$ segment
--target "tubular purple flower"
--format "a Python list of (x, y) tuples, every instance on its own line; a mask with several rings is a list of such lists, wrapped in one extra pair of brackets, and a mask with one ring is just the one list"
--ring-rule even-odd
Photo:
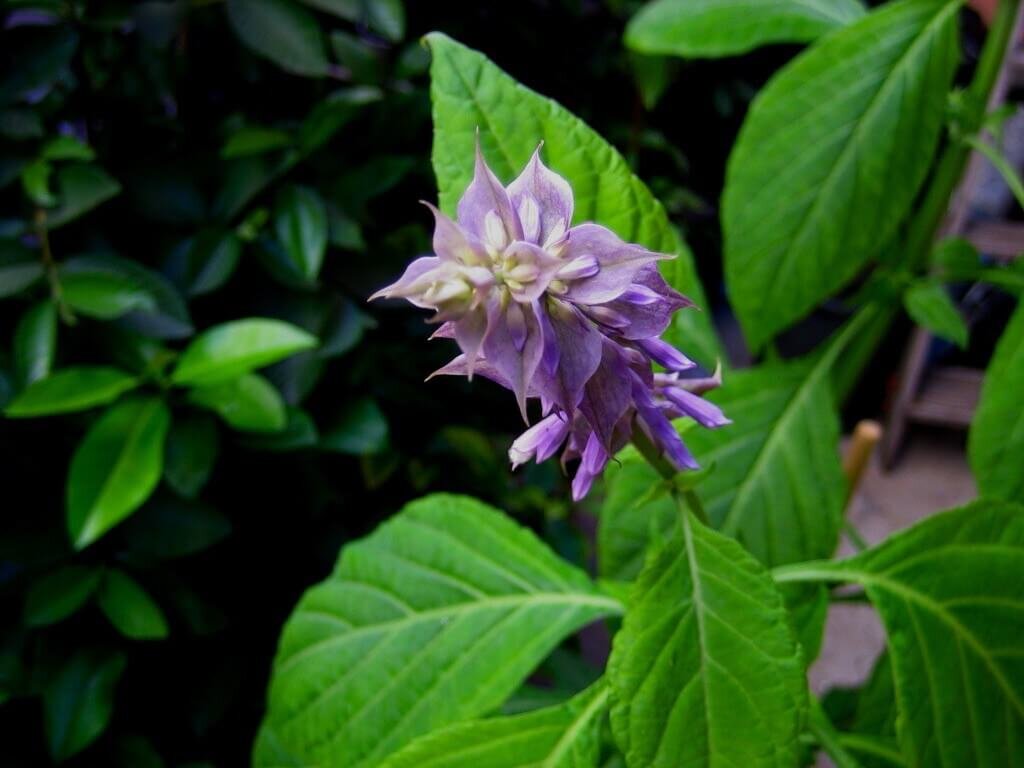
[[(473, 179), (458, 204), (455, 222), (427, 203), (435, 218), (433, 254), (415, 259), (399, 279), (370, 298), (405, 298), (416, 306), (434, 310), (432, 321), (442, 324), (431, 338), (453, 338), (463, 353), (433, 375), (482, 375), (511, 390), (528, 425), (527, 400), (540, 400), (543, 418), (514, 441), (509, 452), (513, 468), (531, 459), (543, 462), (563, 448), (562, 463), (580, 460), (572, 484), (573, 499), (583, 499), (613, 454), (629, 442), (634, 428), (640, 428), (679, 470), (698, 466), (668, 419), (685, 415), (710, 428), (729, 423), (720, 409), (704, 400), (678, 373), (696, 366), (686, 355), (660, 339), (675, 311), (693, 304), (667, 284), (657, 270), (657, 261), (672, 258), (623, 241), (609, 229), (589, 221), (572, 227), (574, 200), (569, 183), (542, 163), (539, 146), (520, 175), (506, 189), (487, 165), (477, 144)], [(663, 366), (670, 373), (653, 373), (652, 362)]]

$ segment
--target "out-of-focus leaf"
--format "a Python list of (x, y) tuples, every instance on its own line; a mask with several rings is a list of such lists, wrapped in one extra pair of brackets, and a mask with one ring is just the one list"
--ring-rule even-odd
[(1024, 410), (1021, 406), (1021, 394), (1024, 390), (1024, 301), (1021, 301), (1003, 333), (985, 375), (980, 398), (968, 439), (968, 455), (971, 467), (983, 496), (1024, 503)]
[(968, 345), (968, 328), (959, 310), (953, 302), (942, 284), (929, 280), (915, 282), (904, 295), (904, 305), (911, 318), (918, 324), (939, 337), (953, 342), (963, 349)]
[(95, 153), (92, 148), (74, 136), (68, 135), (60, 135), (47, 142), (41, 150), (41, 157), (47, 160), (69, 160), (90, 161), (95, 158)]
[(164, 477), (168, 484), (178, 493), (187, 498), (194, 498), (206, 483), (212, 472), (219, 452), (220, 438), (216, 423), (210, 417), (198, 414), (176, 418), (169, 431), (164, 460)]
[(31, 307), (22, 317), (16, 327), (13, 348), (15, 372), (19, 382), (23, 387), (49, 375), (55, 356), (57, 333), (57, 314), (56, 307), (52, 301), (46, 300)]
[[(508, 183), (520, 173), (542, 140), (545, 162), (569, 181), (575, 194), (574, 222), (593, 221), (607, 226), (627, 241), (638, 243), (658, 252), (679, 254), (675, 260), (662, 262), (661, 269), (668, 282), (703, 308), (708, 306), (690, 254), (659, 203), (612, 146), (565, 108), (521, 85), (480, 54), (437, 32), (426, 37), (432, 54), (431, 89), (435, 133), (432, 160), (438, 182), (440, 208), (453, 215), (457, 201), (472, 178), (475, 140), (478, 132), (484, 154), (497, 176)], [(707, 312), (678, 311), (665, 338), (685, 349), (688, 355), (711, 367), (722, 355)]]
[(328, 317), (320, 334), (322, 341), (318, 351), (321, 356), (328, 358), (341, 355), (348, 351), (358, 344), (363, 337), (365, 331), (376, 327), (376, 322), (372, 317), (361, 310), (352, 302), (343, 300), (336, 309)]
[(32, 585), (27, 594), (24, 615), (25, 623), (30, 626), (44, 626), (56, 623), (68, 617), (80, 609), (94, 592), (100, 581), (100, 570), (91, 567), (72, 565), (54, 571)]
[(651, 110), (655, 108), (661, 97), (672, 81), (676, 62), (665, 57), (638, 53), (633, 53), (630, 57), (630, 61), (636, 83), (646, 109)]
[[(332, 768), (369, 768), (428, 731), (495, 711), (564, 637), (591, 621), (621, 612), (620, 603), (600, 593), (583, 572), (558, 559), (539, 539), (498, 511), (467, 497), (435, 495), (414, 502), (364, 540), (346, 545), (330, 578), (307, 592), (284, 628), (269, 691), (266, 723), (280, 748), (309, 764)], [(269, 767), (272, 757), (257, 751), (253, 764)], [(330, 739), (325, 741), (317, 723), (333, 723)]]
[(51, 229), (56, 229), (70, 222), (121, 192), (121, 185), (98, 166), (87, 164), (72, 164), (60, 168), (57, 173), (57, 206), (48, 213), (47, 226)]
[(419, 738), (384, 762), (382, 768), (415, 768), (424, 764), (437, 768), (475, 768), (482, 766), (509, 768), (528, 768), (535, 766), (550, 768), (597, 768), (601, 750), (601, 726), (608, 708), (609, 690), (602, 681), (563, 704), (520, 715), (489, 718), (456, 724)]
[(73, 310), (84, 315), (106, 320), (118, 318), (134, 310), (153, 311), (157, 308), (154, 299), (129, 276), (103, 269), (91, 271), (72, 260), (61, 269), (62, 298)]
[(8, 406), (5, 413), (8, 417), (35, 417), (83, 410), (112, 402), (126, 392), (136, 387), (139, 383), (137, 378), (116, 368), (101, 366), (79, 366), (62, 369), (45, 378), (37, 380), (20, 393)]
[(123, 531), (131, 555), (151, 560), (163, 560), (184, 557), (206, 550), (226, 538), (231, 533), (231, 522), (222, 514), (205, 503), (174, 498), (169, 495), (157, 495), (126, 522)]
[(13, 240), (0, 239), (0, 298), (14, 295), (30, 287), (40, 279), (44, 273), (43, 266), (37, 255), (30, 249)]
[(69, 535), (76, 548), (84, 548), (134, 512), (150, 495), (158, 483), (162, 472), (163, 450), (171, 415), (161, 399), (150, 397), (139, 397), (114, 405), (94, 423), (76, 449), (71, 464), (67, 485), (67, 519)]
[(615, 740), (631, 768), (728, 765), (770, 768), (797, 764), (800, 748), (798, 737), (807, 708), (805, 668), (785, 615), (782, 599), (769, 574), (736, 541), (700, 524), (687, 510), (673, 535), (652, 550), (631, 594), (623, 626), (615, 638), (607, 672), (612, 689), (611, 723)]
[(229, 161), (223, 175), (222, 184), (213, 206), (214, 213), (220, 219), (226, 221), (233, 218), (244, 209), (246, 205), (281, 173), (291, 165), (289, 161), (276, 159), (266, 155), (254, 155)]
[(264, 432), (279, 432), (285, 428), (287, 421), (285, 405), (280, 395), (271, 383), (257, 374), (247, 373), (237, 378), (194, 387), (189, 394), (189, 401), (197, 405), (214, 411), (229, 425), (241, 431)]
[(196, 337), (183, 352), (172, 375), (174, 384), (192, 386), (216, 383), (236, 378), (241, 374), (263, 367), (303, 350), (314, 348), (318, 342), (314, 336), (293, 325), (278, 320), (262, 318), (250, 318), (228, 322), (211, 328)]
[(344, 125), (356, 117), (366, 105), (379, 101), (382, 97), (382, 93), (377, 87), (357, 86), (336, 91), (315, 106), (300, 127), (298, 135), (298, 144), (303, 155), (307, 155), (323, 145)]
[(309, 414), (299, 408), (287, 408), (287, 423), (282, 431), (272, 434), (253, 436), (246, 440), (246, 445), (259, 450), (274, 452), (284, 452), (314, 447), (318, 443), (319, 435), (315, 424)]
[(50, 163), (42, 159), (38, 159), (23, 167), (20, 174), (23, 191), (26, 195), (35, 205), (46, 208), (56, 205), (57, 199), (51, 191), (50, 182), (53, 169)]
[(287, 131), (259, 126), (245, 126), (231, 135), (221, 150), (221, 156), (225, 158), (233, 158), (266, 153), (289, 146), (292, 142), (292, 136)]
[(332, 14), (349, 21), (364, 24), (392, 41), (400, 41), (404, 35), (405, 23), (405, 13), (402, 0), (302, 0), (306, 5)]
[(327, 205), (329, 233), (329, 241), (334, 247), (356, 251), (364, 251), (366, 246), (359, 223), (340, 210), (337, 206)]
[(330, 44), (335, 57), (349, 72), (353, 82), (361, 84), (376, 84), (382, 79), (383, 75), (382, 61), (374, 48), (355, 35), (342, 30), (333, 30), (330, 36)]
[(134, 171), (130, 177), (127, 198), (131, 205), (146, 219), (178, 225), (189, 225), (196, 228), (205, 221), (207, 209), (206, 200), (196, 178), (188, 173), (187, 169), (174, 165), (156, 163)]
[(237, 267), (241, 253), (241, 241), (235, 233), (221, 229), (206, 229), (186, 241), (173, 251), (165, 267), (165, 273), (189, 296), (197, 296), (217, 290), (231, 277)]
[(324, 44), (318, 23), (314, 17), (290, 0), (227, 0), (228, 17), (232, 27), (242, 42), (256, 53), (272, 61), (286, 71), (297, 75), (324, 76), (330, 67), (324, 51)]
[(692, 57), (715, 57), (739, 54), (769, 43), (812, 41), (826, 33), (855, 21), (864, 15), (864, 8), (858, 0), (689, 0), (683, 3), (676, 0), (655, 0), (643, 6), (626, 27), (625, 42), (629, 48), (643, 53)]
[(43, 698), (47, 739), (50, 754), (55, 760), (62, 761), (79, 752), (98, 738), (106, 728), (112, 713), (115, 688), (125, 666), (124, 654), (92, 649), (81, 649), (66, 661), (46, 687)]
[(161, 639), (168, 635), (168, 626), (163, 612), (149, 594), (132, 578), (122, 571), (115, 569), (107, 569), (104, 573), (97, 597), (98, 604), (113, 626), (124, 636), (133, 639)]
[(358, 399), (347, 404), (338, 418), (320, 439), (320, 447), (325, 450), (354, 455), (365, 455), (378, 452), (386, 448), (388, 437), (388, 425), (385, 417), (375, 402), (369, 399)]
[(9, 104), (32, 95), (38, 97), (49, 89), (70, 64), (78, 45), (78, 35), (70, 25), (64, 25), (35, 35), (28, 45), (21, 45), (18, 54), (17, 65), (5, 73), (0, 83), (0, 104)]
[(930, 167), (945, 121), (949, 88), (958, 62), (957, 5), (935, 0), (897, 0), (834, 32), (787, 64), (758, 95), (748, 114), (729, 161), (722, 205), (726, 276), (730, 297), (751, 348), (759, 350), (769, 338), (799, 319), (852, 278), (889, 239), (908, 210)]
[[(165, 768), (165, 763), (151, 743), (143, 737), (137, 734), (129, 734), (120, 738), (117, 745), (117, 768)], [(172, 5), (174, 3), (152, 2), (148, 5)]]
[(308, 282), (316, 282), (326, 249), (328, 220), (325, 206), (316, 191), (307, 187), (289, 186), (278, 195), (274, 215), (274, 226), (277, 238), (284, 248), (285, 252), (299, 274)]
[(42, 137), (44, 133), (43, 123), (37, 112), (30, 109), (5, 109), (0, 111), (0, 134), (9, 140), (20, 141)]

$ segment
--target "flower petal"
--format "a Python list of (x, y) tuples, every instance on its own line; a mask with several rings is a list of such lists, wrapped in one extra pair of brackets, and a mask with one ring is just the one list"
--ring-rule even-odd
[(513, 442), (509, 450), (509, 455), (513, 469), (533, 458), (539, 463), (551, 457), (565, 441), (569, 433), (569, 419), (562, 413), (553, 413), (528, 429)]
[(517, 302), (532, 302), (541, 297), (559, 269), (563, 266), (563, 262), (539, 247), (524, 241), (517, 241), (508, 246), (503, 256), (504, 261), (516, 264), (505, 276), (507, 284), (513, 297)]
[(565, 412), (573, 414), (583, 397), (585, 384), (594, 374), (601, 362), (603, 337), (594, 324), (568, 303), (549, 298), (544, 308), (547, 312), (551, 331), (558, 349), (558, 362), (553, 374), (545, 366), (538, 370), (535, 378), (537, 387), (548, 399), (558, 404)]
[(669, 286), (661, 276), (655, 264), (648, 264), (637, 272), (630, 287), (615, 300), (603, 305), (628, 320), (627, 324), (618, 334), (629, 340), (635, 340), (659, 336), (668, 328), (675, 312), (681, 309), (693, 306), (692, 302)]
[(632, 376), (620, 347), (605, 337), (602, 341), (602, 355), (601, 362), (594, 374), (586, 382), (584, 395), (579, 405), (580, 412), (584, 415), (605, 450), (611, 452), (617, 424), (632, 404)]
[(431, 283), (440, 276), (443, 260), (435, 256), (424, 256), (416, 259), (411, 262), (401, 277), (394, 283), (381, 289), (369, 297), (370, 301), (382, 298), (405, 298), (416, 306), (423, 308), (434, 308), (434, 304), (422, 302), (421, 294), (430, 287)]
[(488, 328), (488, 317), (487, 310), (483, 307), (471, 310), (454, 322), (454, 336), (460, 348), (466, 356), (467, 368), (467, 377), (472, 381), (475, 365)]
[(482, 154), (478, 136), (476, 147), (476, 155), (474, 177), (459, 202), (457, 208), (457, 219), (460, 226), (483, 243), (487, 243), (487, 225), (488, 213), (494, 213), (504, 227), (507, 237), (505, 242), (523, 239), (522, 225), (505, 189), (486, 163)]
[(564, 258), (567, 262), (586, 255), (595, 257), (600, 267), (597, 274), (569, 282), (566, 298), (574, 302), (584, 304), (603, 304), (619, 298), (631, 285), (642, 268), (658, 260), (675, 258), (669, 255), (655, 253), (636, 245), (626, 243), (610, 230), (594, 223), (585, 223), (570, 229)]
[[(552, 235), (559, 237), (570, 227), (574, 204), (572, 189), (565, 179), (545, 166), (540, 158), (539, 145), (524, 170), (508, 187), (508, 194), (517, 211), (521, 211), (524, 225), (524, 235), (528, 241), (538, 245), (544, 245)], [(536, 226), (534, 226), (534, 212), (536, 216)]]
[(527, 422), (526, 401), (532, 380), (541, 360), (543, 348), (539, 324), (530, 305), (520, 305), (525, 323), (525, 338), (520, 338), (518, 330), (510, 324), (505, 302), (495, 301), (488, 306), (488, 327), (483, 342), (484, 357), (491, 366), (501, 374), (516, 397), (523, 419)]
[(486, 263), (487, 256), (486, 251), (476, 237), (467, 234), (451, 219), (429, 202), (423, 201), (424, 205), (433, 213), (435, 220), (435, 225), (432, 244), (436, 256), (445, 261), (452, 261), (469, 266), (474, 266)]
[(600, 475), (608, 461), (609, 455), (602, 445), (600, 440), (595, 433), (591, 433), (582, 454), (581, 461), (572, 482), (572, 497), (574, 501), (580, 501), (587, 495), (596, 477)]
[(733, 423), (724, 414), (718, 406), (697, 395), (678, 387), (668, 387), (662, 390), (662, 394), (678, 409), (680, 415), (689, 416), (703, 426), (709, 428), (716, 428)]
[(650, 392), (640, 379), (633, 377), (633, 396), (641, 426), (655, 444), (675, 468), (681, 471), (685, 469), (698, 469), (699, 465), (685, 445), (674, 427), (652, 398)]

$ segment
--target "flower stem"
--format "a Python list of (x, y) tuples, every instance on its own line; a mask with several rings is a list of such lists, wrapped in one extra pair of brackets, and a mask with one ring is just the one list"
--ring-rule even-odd
[(51, 250), (48, 232), (46, 210), (38, 207), (35, 212), (33, 221), (36, 234), (39, 240), (41, 257), (50, 289), (51, 297), (57, 307), (60, 317), (66, 324), (71, 325), (75, 323), (76, 319), (65, 301), (57, 267)]
[(685, 490), (680, 493), (686, 504), (694, 515), (705, 525), (710, 526), (710, 522), (702, 503), (695, 491), (691, 490)]

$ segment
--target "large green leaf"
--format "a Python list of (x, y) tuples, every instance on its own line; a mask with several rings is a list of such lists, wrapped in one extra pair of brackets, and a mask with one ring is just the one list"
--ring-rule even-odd
[(236, 34), (243, 43), (258, 54), (272, 61), (284, 70), (297, 75), (320, 76), (327, 74), (329, 66), (319, 25), (314, 17), (291, 0), (228, 0), (227, 5), (228, 18)]
[(228, 424), (238, 430), (253, 432), (280, 432), (287, 424), (287, 415), (284, 402), (275, 387), (262, 376), (249, 373), (227, 381), (196, 387), (189, 394), (189, 401), (215, 412)]
[(229, 322), (211, 328), (196, 337), (183, 352), (172, 375), (174, 384), (192, 386), (218, 383), (233, 379), (252, 370), (263, 367), (296, 353), (317, 346), (317, 338), (295, 326), (279, 320), (260, 318), (249, 318)]
[(82, 410), (109, 403), (138, 385), (137, 378), (118, 369), (105, 366), (82, 366), (63, 369), (30, 385), (9, 404), (5, 412), (8, 417), (34, 417)]
[(106, 728), (112, 714), (114, 690), (127, 662), (123, 654), (90, 649), (78, 651), (66, 661), (48, 683), (44, 692), (44, 706), (47, 740), (51, 756), (56, 760), (63, 760), (79, 752), (99, 737)]
[(969, 433), (968, 450), (970, 463), (982, 494), (991, 497), (1024, 502), (1024, 410), (1021, 406), (1021, 394), (1024, 390), (1024, 302), (1020, 302), (998, 344), (993, 358), (986, 373), (976, 414)]
[(958, 60), (956, 15), (960, 4), (943, 0), (897, 0), (821, 40), (780, 71), (755, 99), (729, 162), (723, 202), (726, 277), (732, 301), (750, 345), (756, 349), (852, 278), (890, 236), (907, 211), (929, 168), (942, 128), (951, 78)]
[[(557, 103), (523, 86), (480, 54), (437, 32), (425, 37), (433, 56), (430, 75), (434, 125), (433, 166), (438, 180), (440, 207), (451, 214), (472, 177), (475, 139), (479, 127), (481, 149), (497, 175), (508, 183), (521, 171), (540, 142), (544, 142), (544, 159), (554, 170), (569, 179), (575, 196), (575, 222), (595, 221), (610, 228), (627, 241), (639, 243), (655, 251), (678, 254), (675, 260), (663, 262), (662, 271), (668, 281), (704, 308), (707, 304), (689, 251), (669, 222), (663, 207), (634, 174), (620, 154), (585, 123)], [(678, 312), (667, 337), (702, 362), (713, 365), (721, 353), (707, 313), (690, 310)]]
[[(535, 536), (485, 504), (463, 497), (434, 495), (413, 503), (367, 538), (344, 548), (333, 576), (305, 594), (283, 631), (269, 691), (267, 725), (275, 738), (263, 738), (308, 764), (360, 768), (380, 765), (383, 758), (426, 732), (491, 712), (501, 704), (564, 637), (592, 620), (621, 612), (620, 603), (598, 591), (583, 573), (556, 558)], [(256, 765), (273, 765), (273, 755), (257, 753)]]
[(565, 703), (526, 714), (460, 723), (420, 738), (386, 761), (381, 768), (549, 768), (598, 768), (601, 743), (601, 725), (608, 705), (608, 690), (603, 683), (599, 683)]
[(78, 446), (72, 459), (67, 486), (67, 519), (69, 534), (76, 547), (80, 549), (90, 544), (137, 509), (155, 489), (161, 475), (164, 442), (170, 421), (169, 410), (162, 400), (152, 397), (139, 397), (116, 404), (94, 423)]
[(767, 572), (734, 541), (700, 524), (686, 512), (674, 535), (653, 550), (633, 589), (622, 628), (615, 638), (608, 671), (612, 689), (611, 721), (614, 736), (630, 768), (664, 768), (680, 766), (726, 766), (789, 768), (796, 764), (801, 748), (797, 739), (806, 707), (806, 685), (802, 658), (787, 621), (781, 597)]
[(861, 583), (886, 626), (898, 709), (897, 730), (908, 765), (947, 768), (958, 766), (1018, 766), (1024, 762), (1024, 507), (1011, 503), (985, 500), (932, 517), (852, 558), (842, 561), (792, 565), (778, 569), (774, 575), (779, 582), (812, 579)]
[(812, 41), (826, 33), (859, 19), (865, 12), (859, 0), (654, 0), (643, 7), (631, 20), (626, 30), (625, 41), (628, 47), (641, 53), (693, 57), (716, 57), (742, 53), (768, 43)]

